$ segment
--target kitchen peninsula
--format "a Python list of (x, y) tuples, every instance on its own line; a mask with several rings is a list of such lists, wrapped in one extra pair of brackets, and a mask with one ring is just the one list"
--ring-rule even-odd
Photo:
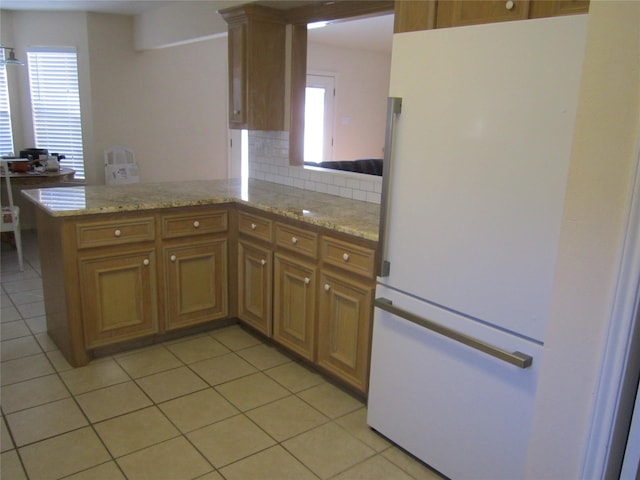
[(54, 188), (23, 191), (23, 195), (35, 204), (48, 332), (72, 366), (80, 366), (105, 353), (228, 324), (237, 320), (360, 393), (367, 392), (379, 209), (378, 205), (252, 179), (244, 183), (239, 180), (220, 180)]

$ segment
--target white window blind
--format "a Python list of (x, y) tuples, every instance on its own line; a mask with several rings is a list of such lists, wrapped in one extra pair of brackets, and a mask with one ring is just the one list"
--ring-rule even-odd
[(34, 131), (36, 147), (46, 149), (51, 153), (57, 153), (66, 157), (61, 166), (75, 169), (75, 179), (85, 179), (84, 165), (77, 60), (76, 49), (62, 48), (53, 48), (41, 49), (31, 48), (27, 51)]
[(10, 113), (10, 107), (8, 94), (8, 90), (6, 70), (6, 66), (0, 66), (0, 155), (13, 155), (14, 151)]

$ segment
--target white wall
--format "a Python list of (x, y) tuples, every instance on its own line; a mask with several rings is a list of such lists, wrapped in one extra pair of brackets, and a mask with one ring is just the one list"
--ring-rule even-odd
[(225, 36), (227, 31), (227, 25), (221, 15), (217, 14), (218, 10), (241, 3), (237, 1), (214, 0), (202, 1), (181, 0), (180, 2), (170, 3), (148, 11), (143, 14), (134, 17), (134, 42), (136, 50), (143, 50), (161, 48), (182, 44), (218, 36)]
[(149, 182), (154, 181), (225, 178), (227, 174), (227, 38), (217, 38), (159, 50), (133, 52), (131, 40), (133, 34), (130, 17), (90, 14), (89, 30), (92, 74), (95, 145), (93, 157), (101, 163), (103, 149), (113, 144), (122, 144), (134, 148), (140, 169), (141, 181)]
[(640, 2), (591, 1), (581, 85), (551, 308), (541, 369), (528, 461), (528, 479), (568, 479), (589, 478), (589, 472), (582, 472), (594, 400), (607, 329), (611, 319), (612, 305), (631, 193), (631, 182), (636, 161), (640, 127)]
[[(113, 144), (121, 144), (134, 148), (140, 167), (141, 181), (154, 181), (225, 178), (227, 174), (227, 61), (226, 38), (222, 37), (154, 51), (135, 52), (133, 45), (133, 17), (119, 15), (74, 13), (18, 12), (2, 12), (2, 43), (16, 46), (18, 57), (26, 59), (26, 47), (30, 45), (75, 46), (78, 50), (80, 89), (87, 184), (104, 183), (103, 149)], [(20, 67), (19, 73), (9, 78), (10, 97), (19, 99), (18, 109), (12, 108), (19, 127), (15, 130), (16, 150), (34, 146), (29, 107), (27, 67)], [(4, 29), (8, 20), (11, 28)]]
[(383, 158), (387, 98), (389, 89), (391, 54), (367, 50), (337, 47), (323, 44), (309, 43), (307, 51), (307, 73), (333, 73), (336, 78), (334, 141), (334, 160), (349, 160), (367, 158)]

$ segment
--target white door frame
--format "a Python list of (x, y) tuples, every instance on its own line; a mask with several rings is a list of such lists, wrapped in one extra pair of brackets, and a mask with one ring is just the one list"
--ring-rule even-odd
[[(637, 375), (634, 382), (632, 377), (640, 371), (640, 349), (634, 345), (634, 337), (638, 335), (640, 327), (637, 322), (640, 299), (640, 133), (636, 147), (636, 161), (632, 177), (631, 192), (624, 238), (608, 329), (605, 341), (605, 348), (598, 381), (589, 436), (585, 451), (581, 478), (604, 478), (611, 473), (611, 463), (621, 461), (620, 456), (630, 456), (623, 467), (634, 479), (638, 468), (637, 460), (640, 456), (640, 442), (630, 443), (627, 453), (620, 452), (625, 446), (619, 445), (621, 432), (619, 421), (625, 417), (629, 418), (636, 394)], [(635, 417), (629, 432), (635, 436), (640, 436), (639, 420)], [(635, 466), (629, 464), (633, 457), (637, 458)], [(634, 398), (628, 398), (632, 390)]]

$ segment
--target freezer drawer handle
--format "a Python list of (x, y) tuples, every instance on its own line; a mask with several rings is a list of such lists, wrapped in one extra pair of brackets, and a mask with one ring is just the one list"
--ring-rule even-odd
[(533, 358), (521, 352), (509, 352), (498, 347), (484, 342), (480, 340), (434, 322), (397, 307), (393, 306), (392, 301), (383, 297), (375, 298), (375, 306), (381, 309), (428, 329), (502, 360), (521, 368), (529, 368), (532, 364)]

